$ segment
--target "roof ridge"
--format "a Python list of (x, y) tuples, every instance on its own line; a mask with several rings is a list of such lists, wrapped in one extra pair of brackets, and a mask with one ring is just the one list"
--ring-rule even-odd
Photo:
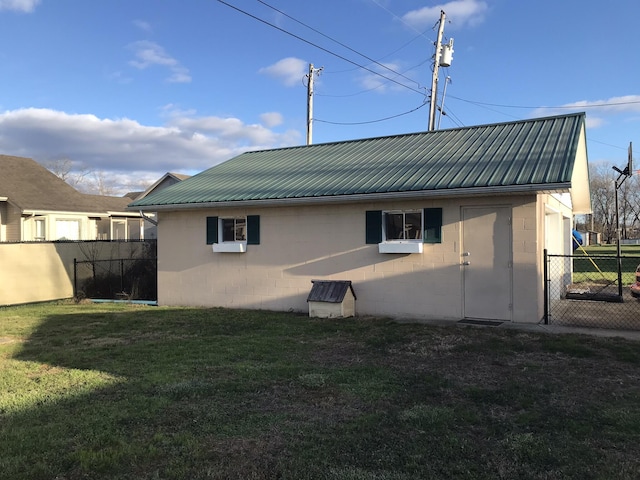
[(463, 130), (473, 130), (491, 127), (495, 127), (509, 124), (510, 125), (535, 122), (540, 122), (558, 118), (566, 118), (586, 115), (586, 112), (574, 112), (570, 113), (554, 115), (509, 121), (491, 123), (469, 126), (454, 127), (445, 129), (402, 133), (355, 139), (340, 140), (307, 145), (296, 145), (266, 149), (248, 150), (240, 155), (245, 155), (257, 153), (282, 151), (286, 150), (312, 148), (333, 145), (355, 143), (393, 138), (414, 136), (419, 135), (435, 135), (441, 132), (453, 132)]

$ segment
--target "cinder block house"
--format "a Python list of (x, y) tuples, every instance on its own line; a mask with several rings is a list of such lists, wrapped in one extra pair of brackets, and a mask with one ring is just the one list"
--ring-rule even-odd
[(75, 240), (140, 240), (143, 235), (143, 222), (139, 213), (128, 211), (126, 206), (132, 199), (119, 197), (83, 194), (72, 187), (32, 159), (23, 157), (0, 155), (0, 242)]
[(261, 151), (248, 152), (135, 202), (129, 208), (158, 213), (158, 300), (161, 305), (211, 306), (304, 311), (313, 280), (348, 280), (357, 294), (356, 313), (410, 318), (485, 319), (518, 322), (538, 322), (543, 314), (543, 249), (553, 253), (570, 253), (573, 215), (591, 212), (589, 189), (584, 113), (530, 120)]

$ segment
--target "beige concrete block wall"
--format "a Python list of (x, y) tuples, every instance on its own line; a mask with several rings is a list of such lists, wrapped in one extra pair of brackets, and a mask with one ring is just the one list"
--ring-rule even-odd
[(65, 243), (39, 242), (37, 243), (11, 243), (0, 244), (0, 305), (12, 305), (63, 299), (73, 297), (73, 268), (74, 260), (127, 258), (141, 254), (142, 244), (137, 242), (109, 242)]
[[(365, 204), (227, 209), (209, 209), (159, 213), (158, 274), (159, 301), (160, 305), (217, 306), (277, 310), (308, 311), (306, 300), (314, 279), (352, 280), (357, 297), (356, 310), (359, 314), (414, 318), (460, 319), (462, 315), (462, 280), (460, 242), (461, 207), (465, 205), (509, 205), (513, 207), (513, 250), (514, 262), (513, 277), (514, 321), (535, 322), (539, 320), (538, 303), (538, 269), (535, 195), (524, 197), (477, 198), (448, 200), (395, 201)], [(426, 207), (443, 207), (443, 244), (424, 244), (423, 254), (379, 254), (377, 245), (365, 244), (365, 210), (421, 209)], [(213, 253), (211, 245), (206, 245), (206, 216), (231, 216), (260, 215), (261, 245), (248, 245), (246, 253)]]
[(73, 297), (73, 285), (65, 264), (68, 260), (56, 250), (56, 245), (51, 243), (43, 243), (41, 244), (6, 244), (0, 245), (0, 263), (2, 267), (0, 271), (0, 305), (7, 305), (28, 303), (68, 298)]
[(543, 315), (542, 293), (543, 281), (542, 253), (539, 253), (538, 220), (538, 211), (536, 199), (532, 197), (513, 204), (512, 208), (513, 262), (513, 321), (518, 323), (537, 322)]

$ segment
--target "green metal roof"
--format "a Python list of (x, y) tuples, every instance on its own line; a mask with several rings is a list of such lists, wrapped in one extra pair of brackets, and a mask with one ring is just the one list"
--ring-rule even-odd
[(205, 205), (234, 202), (321, 198), (396, 193), (449, 191), (453, 189), (474, 189), (482, 187), (527, 187), (537, 190), (568, 188), (585, 119), (584, 113), (496, 124), (304, 146), (247, 152), (172, 186), (130, 204), (130, 208), (158, 207), (163, 208)]

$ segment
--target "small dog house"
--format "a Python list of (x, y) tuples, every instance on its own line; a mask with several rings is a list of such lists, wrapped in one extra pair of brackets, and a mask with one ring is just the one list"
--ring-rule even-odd
[(355, 304), (356, 296), (351, 281), (325, 280), (312, 280), (313, 285), (307, 299), (309, 306), (309, 317), (334, 318), (350, 317), (355, 315)]

